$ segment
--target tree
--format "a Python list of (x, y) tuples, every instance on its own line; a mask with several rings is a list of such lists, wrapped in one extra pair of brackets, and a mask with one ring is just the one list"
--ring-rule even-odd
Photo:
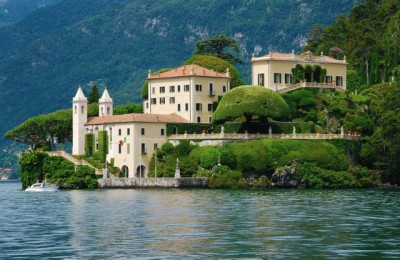
[(49, 114), (36, 116), (28, 119), (21, 124), (6, 133), (5, 137), (11, 140), (22, 143), (28, 144), (32, 149), (43, 148), (46, 150), (54, 150), (56, 143), (72, 142), (72, 110), (68, 110), (60, 110)]
[(255, 117), (264, 120), (268, 118), (279, 119), (283, 118), (289, 115), (289, 109), (288, 105), (282, 97), (277, 93), (259, 86), (240, 86), (230, 91), (223, 96), (213, 116), (213, 123), (222, 123), (228, 121), (232, 121), (238, 118), (244, 117), (246, 124), (250, 123)]
[(204, 55), (195, 55), (183, 63), (186, 65), (195, 64), (215, 71), (221, 73), (226, 73), (227, 68), (229, 69), (231, 78), (231, 89), (244, 84), (244, 83), (238, 71), (235, 66), (234, 66), (230, 63), (220, 58), (214, 56)]
[(88, 103), (90, 104), (94, 103), (98, 103), (98, 102), (100, 98), (100, 97), (97, 86), (95, 85), (93, 85), (90, 93), (88, 97)]
[(239, 58), (233, 55), (232, 53), (236, 53), (236, 54), (240, 53), (240, 46), (235, 39), (230, 38), (223, 35), (219, 35), (214, 37), (197, 42), (195, 51), (195, 55), (208, 55), (217, 57), (222, 59), (232, 64), (238, 63), (243, 64), (243, 61)]

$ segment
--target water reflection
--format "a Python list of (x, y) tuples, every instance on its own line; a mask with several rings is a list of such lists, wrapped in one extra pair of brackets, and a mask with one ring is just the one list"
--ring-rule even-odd
[(62, 191), (54, 193), (40, 194), (25, 193), (13, 186), (4, 186), (0, 185), (0, 199), (2, 203), (0, 214), (0, 252), (4, 258), (20, 257), (33, 258), (132, 258), (136, 257), (149, 258), (182, 258), (186, 257), (201, 258), (305, 258), (312, 257), (332, 259), (354, 257), (387, 258), (396, 258), (400, 257), (399, 191), (377, 190), (274, 190), (270, 191), (186, 190), (111, 190), (89, 191)]

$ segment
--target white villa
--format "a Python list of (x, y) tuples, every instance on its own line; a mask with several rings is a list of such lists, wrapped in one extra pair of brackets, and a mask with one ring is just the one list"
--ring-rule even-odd
[[(87, 118), (87, 99), (84, 95), (80, 86), (73, 100), (73, 155), (82, 155), (86, 153), (88, 148), (94, 152), (98, 152), (104, 148), (106, 149), (106, 160), (122, 170), (126, 177), (131, 177), (144, 178), (148, 177), (148, 166), (155, 149), (167, 142), (167, 124), (181, 123), (190, 123), (176, 114), (165, 115), (155, 114), (134, 114), (112, 115), (113, 102), (106, 88), (103, 94), (99, 101), (99, 117)], [(93, 134), (94, 140), (93, 147), (85, 147), (86, 143), (85, 138), (89, 134)]]
[[(185, 65), (166, 72), (151, 75), (150, 70), (148, 76), (148, 99), (143, 101), (144, 114), (113, 115), (113, 101), (106, 88), (99, 101), (99, 117), (87, 118), (87, 110), (88, 102), (80, 86), (72, 102), (73, 110), (73, 155), (82, 155), (86, 153), (96, 153), (103, 152), (107, 161), (120, 168), (127, 177), (134, 178), (148, 178), (149, 163), (156, 148), (167, 142), (167, 125), (182, 124), (197, 123), (206, 124), (211, 123), (215, 105), (220, 97), (230, 90), (230, 74), (228, 69), (224, 74), (196, 65)], [(297, 55), (293, 52), (288, 54), (284, 53), (270, 53), (265, 56), (252, 58), (252, 84), (262, 86), (274, 91), (289, 90), (300, 87), (312, 87), (346, 89), (346, 60), (339, 60), (326, 56), (315, 56), (309, 52)]]

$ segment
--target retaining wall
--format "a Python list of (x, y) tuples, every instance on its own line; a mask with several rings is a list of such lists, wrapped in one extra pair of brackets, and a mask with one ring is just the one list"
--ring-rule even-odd
[(99, 186), (106, 189), (137, 188), (208, 188), (208, 178), (104, 178), (98, 180)]

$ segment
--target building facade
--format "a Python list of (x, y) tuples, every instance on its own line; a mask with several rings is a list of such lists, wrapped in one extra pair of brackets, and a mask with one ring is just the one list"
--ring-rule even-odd
[(143, 105), (145, 114), (168, 114), (175, 113), (179, 115), (190, 122), (197, 123), (211, 123), (212, 115), (214, 111), (215, 104), (220, 96), (230, 90), (230, 79), (229, 70), (224, 74), (219, 73), (197, 65), (185, 65), (166, 72), (153, 75), (149, 72), (148, 79), (148, 99), (144, 101)]
[(87, 117), (87, 100), (83, 93), (81, 88), (79, 88), (76, 95), (73, 100), (73, 107), (74, 111), (73, 120), (74, 129), (73, 136), (73, 155), (83, 155), (87, 151), (85, 145), (85, 135), (89, 134), (93, 134), (94, 147), (90, 148), (97, 153), (101, 148), (102, 143), (101, 136), (105, 136), (106, 141), (106, 160), (122, 170), (126, 177), (144, 178), (148, 177), (149, 163), (155, 150), (167, 142), (167, 124), (180, 124), (189, 122), (176, 114), (165, 115), (151, 114), (134, 114), (112, 115), (112, 100), (106, 89), (99, 101), (99, 112), (100, 116), (82, 120)]
[(321, 87), (331, 85), (336, 88), (346, 90), (346, 70), (347, 64), (346, 59), (342, 60), (338, 60), (324, 55), (316, 56), (310, 52), (306, 52), (299, 55), (295, 54), (293, 50), (292, 53), (277, 53), (271, 52), (267, 55), (260, 57), (253, 57), (251, 61), (252, 65), (252, 85), (256, 85), (263, 86), (274, 91), (279, 91), (295, 84), (298, 84), (306, 82), (313, 83), (312, 87)]

